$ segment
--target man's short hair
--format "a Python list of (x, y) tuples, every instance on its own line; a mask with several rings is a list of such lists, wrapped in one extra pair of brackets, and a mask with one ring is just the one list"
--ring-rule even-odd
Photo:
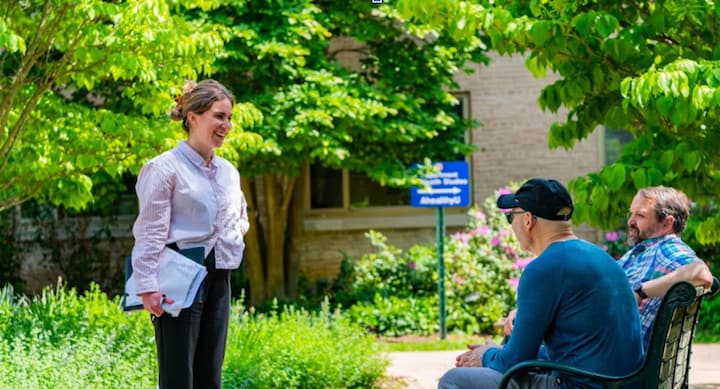
[(668, 216), (672, 215), (674, 218), (673, 229), (676, 234), (682, 233), (686, 227), (689, 216), (690, 201), (684, 193), (673, 188), (661, 186), (644, 188), (638, 191), (638, 195), (653, 202), (654, 208), (659, 221), (663, 221)]

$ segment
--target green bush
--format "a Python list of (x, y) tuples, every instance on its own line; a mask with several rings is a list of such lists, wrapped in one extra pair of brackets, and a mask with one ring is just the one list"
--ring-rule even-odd
[[(110, 299), (94, 284), (81, 296), (75, 290), (58, 286), (32, 298), (16, 295), (10, 286), (0, 290), (0, 388), (156, 388), (156, 366), (153, 330), (148, 315), (144, 313), (127, 314), (119, 307), (119, 298)], [(224, 388), (315, 388), (328, 387), (369, 388), (383, 373), (387, 365), (370, 336), (338, 312), (330, 313), (327, 307), (315, 314), (289, 308), (277, 313), (259, 316), (248, 312), (237, 301), (233, 306), (224, 373)]]
[(151, 345), (133, 343), (120, 345), (113, 341), (97, 336), (89, 338), (82, 338), (59, 345), (39, 342), (33, 339), (19, 337), (12, 343), (0, 341), (0, 388), (119, 388), (123, 387), (144, 388), (155, 388), (154, 355)]
[(354, 271), (354, 278), (351, 284), (351, 292), (352, 298), (348, 301), (357, 302), (363, 302), (372, 301), (377, 294), (383, 298), (396, 297), (409, 297), (432, 296), (437, 292), (436, 254), (435, 247), (416, 245), (405, 252), (387, 243), (387, 238), (379, 232), (369, 231), (366, 235), (376, 252), (365, 254), (356, 265)]
[(376, 293), (372, 302), (359, 303), (350, 307), (347, 314), (359, 323), (363, 324), (368, 331), (386, 336), (400, 336), (408, 334), (428, 335), (439, 332), (439, 313), (437, 296), (411, 297), (399, 297), (395, 296), (383, 297)]
[[(695, 340), (702, 342), (716, 342), (720, 341), (720, 294), (709, 298), (705, 298), (702, 304), (697, 323)], [(710, 262), (710, 270), (715, 277), (720, 277), (720, 264), (717, 262)]]
[[(340, 277), (346, 287), (335, 289), (333, 301), (347, 308), (348, 315), (371, 331), (386, 336), (436, 333), (439, 329), (437, 249), (434, 245), (416, 245), (405, 251), (388, 244), (386, 237), (374, 230), (366, 234), (375, 251), (363, 256), (355, 263), (344, 261)], [(446, 237), (444, 255), (446, 303), (446, 325), (448, 331), (471, 333), (490, 333), (494, 331), (494, 325), (515, 303), (514, 283), (520, 271), (531, 259), (527, 253), (522, 252), (504, 216), (496, 206), (495, 200), (500, 191), (485, 201), (482, 208), (472, 208), (468, 214), (468, 224), (464, 230)], [(341, 282), (333, 282), (333, 286), (339, 286)]]
[(448, 331), (453, 327), (467, 333), (492, 333), (496, 322), (515, 306), (515, 289), (520, 272), (532, 258), (530, 254), (522, 251), (504, 216), (496, 206), (494, 201), (499, 195), (510, 191), (504, 188), (484, 201), (483, 210), (475, 208), (469, 211), (469, 223), (465, 231), (454, 234), (447, 241), (445, 253), (447, 306), (448, 310)]
[(109, 300), (96, 284), (84, 294), (79, 296), (74, 290), (59, 286), (55, 289), (46, 289), (39, 295), (32, 298), (15, 295), (11, 287), (5, 287), (0, 293), (0, 388), (76, 388), (80, 387), (105, 388), (128, 387), (147, 388), (154, 387), (155, 373), (154, 341), (147, 317), (139, 315), (127, 315), (119, 308), (118, 301)]
[(387, 367), (388, 361), (382, 358), (373, 337), (365, 333), (338, 311), (330, 312), (326, 302), (322, 310), (315, 314), (288, 306), (279, 311), (258, 315), (252, 315), (238, 306), (231, 321), (230, 336), (225, 366), (224, 386), (230, 388), (371, 388)]
[(605, 233), (604, 238), (600, 243), (600, 247), (616, 260), (619, 259), (632, 248), (627, 242), (628, 237), (626, 231), (618, 229), (620, 230), (610, 231)]
[(702, 304), (699, 315), (696, 331), (696, 340), (704, 342), (715, 342), (720, 341), (720, 299), (719, 295), (714, 297), (705, 299)]

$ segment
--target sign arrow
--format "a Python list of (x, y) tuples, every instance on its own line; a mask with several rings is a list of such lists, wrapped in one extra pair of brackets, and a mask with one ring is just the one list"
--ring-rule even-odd
[(420, 194), (451, 194), (455, 195), (461, 192), (461, 189), (457, 187), (452, 187), (450, 188), (435, 188), (427, 190), (418, 190), (417, 193)]

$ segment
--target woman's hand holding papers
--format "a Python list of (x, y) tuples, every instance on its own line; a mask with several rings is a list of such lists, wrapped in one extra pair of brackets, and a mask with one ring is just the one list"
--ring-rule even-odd
[(163, 304), (172, 304), (175, 302), (170, 298), (164, 297), (163, 293), (159, 292), (150, 292), (144, 293), (140, 295), (142, 299), (144, 309), (157, 317), (159, 317), (164, 313)]

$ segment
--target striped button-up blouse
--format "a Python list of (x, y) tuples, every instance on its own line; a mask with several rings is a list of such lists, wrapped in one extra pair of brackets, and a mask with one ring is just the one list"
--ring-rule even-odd
[(150, 160), (142, 169), (138, 177), (136, 188), (139, 204), (139, 214), (133, 227), (135, 243), (132, 253), (132, 262), (138, 293), (158, 291), (157, 275), (159, 254), (167, 244), (176, 243), (180, 249), (199, 246), (204, 248), (206, 257), (214, 247), (216, 267), (220, 269), (236, 269), (242, 260), (244, 248), (243, 238), (249, 227), (245, 199), (240, 186), (240, 177), (236, 168), (223, 158), (214, 155), (208, 165), (202, 157), (183, 140), (177, 147)]

